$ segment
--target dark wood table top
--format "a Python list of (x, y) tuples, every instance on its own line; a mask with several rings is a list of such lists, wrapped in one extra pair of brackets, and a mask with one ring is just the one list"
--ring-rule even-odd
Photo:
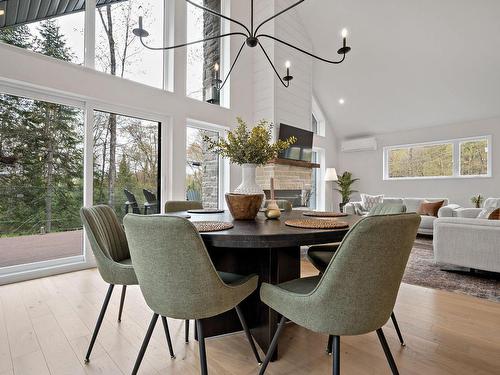
[(215, 247), (250, 248), (268, 248), (291, 247), (330, 243), (341, 241), (349, 229), (353, 225), (360, 219), (360, 216), (352, 215), (337, 218), (340, 221), (344, 221), (349, 224), (349, 228), (337, 229), (306, 229), (290, 227), (284, 224), (287, 219), (291, 219), (308, 218), (301, 214), (305, 211), (298, 210), (294, 210), (290, 212), (283, 212), (279, 220), (267, 220), (264, 213), (260, 212), (255, 220), (249, 221), (234, 220), (227, 209), (224, 213), (208, 214), (194, 214), (190, 213), (191, 221), (218, 221), (231, 222), (235, 227), (224, 231), (200, 233), (203, 239), (206, 244)]

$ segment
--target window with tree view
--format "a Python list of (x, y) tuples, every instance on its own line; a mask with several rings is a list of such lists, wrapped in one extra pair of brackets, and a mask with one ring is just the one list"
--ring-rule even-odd
[(0, 94), (0, 267), (15, 266), (82, 255), (82, 225), (78, 214), (83, 201), (83, 109), (51, 102), (4, 94)]
[(144, 28), (149, 31), (148, 44), (156, 46), (163, 45), (163, 1), (149, 0), (129, 0), (109, 3), (104, 6), (96, 7), (96, 69), (119, 77), (128, 79), (159, 88), (163, 88), (163, 53), (159, 51), (151, 51), (143, 47), (138, 39), (131, 31), (137, 27), (138, 14), (142, 14), (144, 18)]
[(490, 174), (490, 167), (489, 148), (490, 146), (489, 137), (482, 137), (470, 139), (459, 139), (425, 144), (421, 144), (387, 147), (384, 150), (385, 169), (384, 178), (388, 179), (407, 178), (459, 177), (476, 176), (486, 176)]
[(191, 127), (187, 127), (186, 162), (186, 199), (192, 201), (198, 201), (202, 202), (205, 208), (219, 208), (219, 178), (220, 164), (218, 155), (207, 150), (206, 144), (203, 140), (203, 136), (207, 136), (215, 140), (219, 138), (219, 132)]
[(94, 169), (93, 196), (94, 204), (106, 204), (114, 208), (117, 215), (121, 218), (127, 213), (151, 214), (159, 212), (158, 176), (159, 166), (159, 150), (158, 152), (160, 123), (106, 112), (95, 111), (93, 132), (94, 146)]

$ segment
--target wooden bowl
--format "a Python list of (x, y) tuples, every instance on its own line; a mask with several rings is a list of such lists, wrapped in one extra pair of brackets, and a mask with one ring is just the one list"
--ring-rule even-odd
[(263, 199), (263, 195), (259, 194), (254, 194), (250, 195), (230, 193), (226, 193), (225, 198), (227, 205), (231, 214), (235, 220), (254, 220), (258, 213), (262, 203)]

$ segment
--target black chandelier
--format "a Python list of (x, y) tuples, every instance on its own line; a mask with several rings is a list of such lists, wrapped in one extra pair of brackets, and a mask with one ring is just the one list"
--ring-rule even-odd
[(290, 63), (288, 60), (285, 65), (286, 69), (286, 75), (281, 77), (268, 54), (260, 42), (259, 38), (265, 38), (273, 40), (305, 54), (318, 60), (331, 64), (339, 64), (344, 61), (346, 54), (352, 49), (346, 44), (347, 32), (346, 28), (342, 30), (343, 46), (338, 49), (337, 53), (342, 56), (339, 60), (334, 60), (326, 59), (304, 50), (278, 38), (271, 35), (258, 33), (259, 29), (268, 22), (288, 11), (305, 1), (306, 0), (300, 0), (272, 16), (264, 20), (254, 29), (254, 0), (251, 0), (251, 23), (250, 28), (238, 21), (212, 10), (195, 3), (190, 0), (186, 0), (186, 2), (202, 10), (241, 26), (245, 32), (232, 32), (218, 35), (195, 41), (167, 47), (151, 47), (145, 44), (143, 38), (149, 37), (149, 33), (143, 28), (143, 17), (139, 15), (138, 27), (133, 30), (134, 34), (139, 37), (142, 44), (145, 48), (152, 50), (170, 50), (225, 37), (236, 35), (245, 37), (245, 41), (242, 44), (233, 62), (225, 79), (221, 80), (218, 73), (218, 64), (214, 67), (216, 71), (215, 86), (219, 91), (223, 88), (229, 77), (245, 45), (252, 47), (259, 46), (264, 54), (281, 83), (288, 88), (293, 77), (290, 73)]

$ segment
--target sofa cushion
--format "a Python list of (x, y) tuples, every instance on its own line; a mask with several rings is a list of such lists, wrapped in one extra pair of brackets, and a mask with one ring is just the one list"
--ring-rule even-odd
[(421, 216), (421, 220), (420, 227), (421, 228), (432, 230), (433, 228), (434, 221), (436, 220), (436, 217), (432, 216)]
[(425, 201), (421, 203), (417, 211), (420, 215), (425, 216), (430, 216), (437, 217), (439, 209), (443, 206), (444, 202), (444, 200), (440, 201), (434, 202)]
[(369, 211), (374, 207), (384, 202), (384, 195), (376, 195), (360, 194), (362, 207), (364, 211)]

